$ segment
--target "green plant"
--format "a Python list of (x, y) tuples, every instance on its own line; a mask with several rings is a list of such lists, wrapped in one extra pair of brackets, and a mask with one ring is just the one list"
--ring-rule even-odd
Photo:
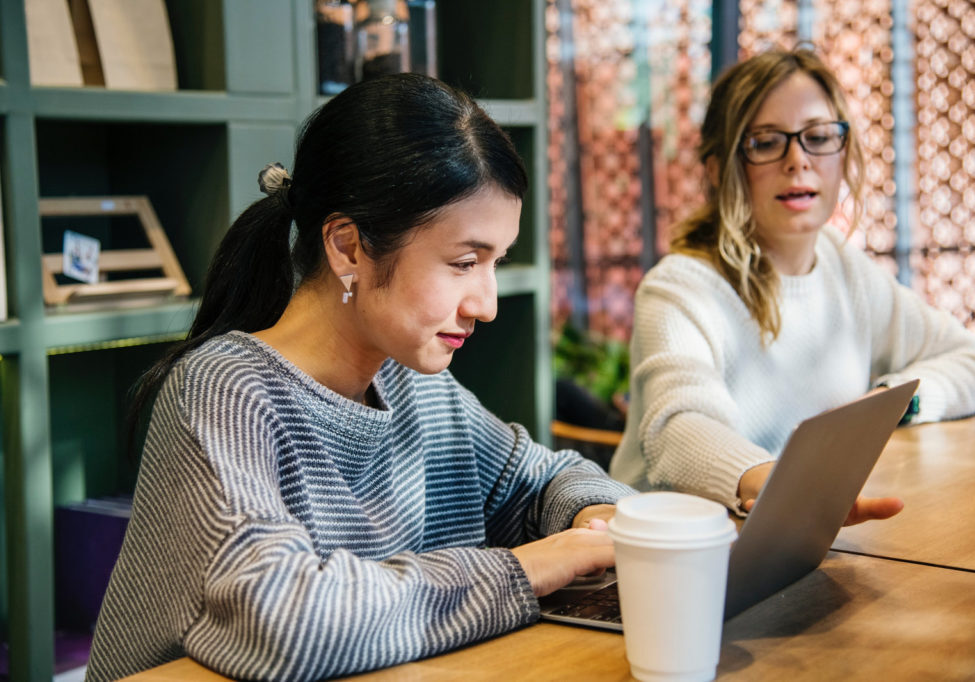
[(557, 377), (570, 379), (608, 404), (612, 404), (615, 395), (624, 394), (628, 391), (629, 377), (629, 350), (626, 344), (616, 340), (602, 338), (592, 333), (585, 333), (566, 323), (558, 333), (554, 343), (554, 355), (555, 373)]

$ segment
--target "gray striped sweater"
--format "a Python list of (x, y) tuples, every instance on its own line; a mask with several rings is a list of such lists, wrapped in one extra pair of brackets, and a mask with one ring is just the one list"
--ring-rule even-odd
[(190, 353), (172, 369), (155, 403), (135, 493), (132, 518), (98, 619), (87, 676), (89, 682), (115, 679), (187, 655), (232, 678), (300, 681), (364, 671), (431, 655), (533, 622), (539, 605), (517, 560), (507, 548), (565, 529), (579, 509), (589, 504), (611, 502), (633, 490), (613, 481), (574, 452), (553, 452), (531, 441), (523, 427), (501, 423), (446, 372), (427, 377), (388, 360), (373, 381), (381, 410), (354, 403), (323, 387), (253, 336), (233, 331)]

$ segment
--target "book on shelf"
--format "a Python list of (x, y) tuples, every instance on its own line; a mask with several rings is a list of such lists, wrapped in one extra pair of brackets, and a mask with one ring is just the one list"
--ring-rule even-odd
[(97, 45), (105, 86), (110, 89), (147, 90), (175, 90), (177, 86), (174, 49), (165, 0), (87, 0)]
[(83, 80), (78, 48), (69, 7), (65, 0), (25, 0), (25, 7), (31, 84), (35, 86), (83, 86)]

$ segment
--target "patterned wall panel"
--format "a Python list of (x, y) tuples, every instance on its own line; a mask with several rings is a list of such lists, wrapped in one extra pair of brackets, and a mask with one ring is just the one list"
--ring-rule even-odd
[(795, 44), (798, 38), (797, 28), (798, 22), (798, 5), (796, 0), (740, 0), (739, 5), (739, 58), (744, 59), (767, 49), (779, 46), (789, 47)]
[[(814, 0), (815, 18), (814, 42), (847, 94), (852, 123), (859, 132), (865, 159), (863, 195), (864, 211), (852, 239), (890, 267), (897, 268), (892, 256), (897, 243), (897, 221), (894, 202), (897, 187), (894, 178), (893, 114), (890, 100), (894, 87), (891, 78), (891, 8), (889, 0), (846, 0), (841, 3), (830, 0)], [(848, 212), (835, 217), (837, 222), (845, 223)]]
[[(710, 0), (653, 1), (641, 0), (574, 0), (565, 3), (549, 0), (546, 12), (548, 66), (550, 193), (553, 328), (558, 329), (581, 305), (585, 310), (585, 326), (596, 336), (626, 340), (632, 326), (632, 296), (643, 273), (642, 259), (644, 224), (653, 222), (657, 252), (665, 248), (668, 227), (701, 200), (701, 170), (695, 156), (698, 129), (706, 96), (710, 66)], [(652, 177), (656, 211), (654, 216), (642, 215), (643, 184), (646, 177)], [(581, 226), (582, 268), (572, 268), (573, 239), (580, 239), (573, 226)], [(653, 160), (645, 158), (640, 146), (641, 128), (649, 125)], [(564, 16), (565, 6), (571, 6), (571, 17)], [(584, 289), (584, 300), (572, 295)]]
[(677, 2), (658, 1), (651, 4), (653, 8), (647, 22), (649, 41), (648, 59), (651, 91), (649, 116), (653, 142), (656, 251), (661, 254), (667, 251), (672, 226), (684, 218), (704, 200), (704, 172), (697, 156), (699, 133), (710, 91), (711, 55), (709, 49), (711, 30), (711, 0), (681, 0)]
[(913, 7), (916, 81), (918, 219), (913, 231), (915, 286), (938, 306), (951, 311), (971, 328), (975, 328), (975, 174), (975, 4), (970, 0), (915, 0)]
[[(639, 272), (641, 212), (640, 160), (637, 146), (639, 118), (634, 114), (637, 106), (632, 4), (628, 1), (582, 0), (560, 3), (550, 0), (547, 7), (548, 96), (550, 105), (549, 178), (551, 226), (550, 243), (553, 260), (553, 328), (558, 329), (581, 305), (586, 312), (586, 326), (597, 335), (625, 339), (629, 331), (634, 285), (626, 273)], [(572, 267), (572, 239), (580, 240), (583, 260), (576, 272)], [(571, 5), (571, 18), (559, 12)], [(584, 291), (584, 299), (572, 297), (577, 291)]]

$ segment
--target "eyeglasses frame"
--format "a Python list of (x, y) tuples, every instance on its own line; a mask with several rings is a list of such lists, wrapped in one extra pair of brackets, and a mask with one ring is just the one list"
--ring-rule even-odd
[[(759, 131), (779, 133), (786, 136), (786, 141), (781, 156), (774, 159), (756, 162), (750, 159), (745, 149), (744, 143), (746, 138), (757, 133), (748, 133), (743, 136), (738, 146), (743, 159), (751, 165), (764, 165), (780, 161), (787, 156), (793, 139), (797, 142), (805, 153), (814, 156), (827, 156), (839, 153), (844, 150), (848, 142), (850, 126), (848, 121), (836, 120), (838, 121), (822, 121), (812, 123), (797, 131), (792, 132), (770, 129)], [(835, 151), (822, 153), (811, 151), (805, 147), (801, 135), (810, 129), (822, 125), (834, 125), (840, 125), (842, 132), (842, 145)]]

